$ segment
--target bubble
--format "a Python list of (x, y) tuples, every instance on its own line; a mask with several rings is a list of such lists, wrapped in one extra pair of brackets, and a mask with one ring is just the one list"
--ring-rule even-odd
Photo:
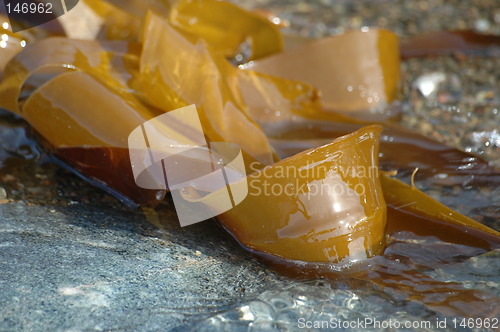
[(156, 195), (156, 199), (159, 200), (163, 200), (166, 196), (166, 192), (168, 191), (164, 190), (159, 190), (161, 191), (157, 191)]

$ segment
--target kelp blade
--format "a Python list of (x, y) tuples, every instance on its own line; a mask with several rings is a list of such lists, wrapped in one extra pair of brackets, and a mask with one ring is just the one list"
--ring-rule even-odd
[(246, 247), (254, 251), (266, 253), (289, 260), (312, 262), (331, 262), (347, 264), (356, 261), (360, 261), (380, 253), (384, 248), (386, 217), (385, 204), (378, 177), (378, 143), (381, 126), (369, 126), (324, 146), (298, 154), (252, 174), (248, 178), (249, 193), (246, 199), (239, 205), (219, 217), (224, 227)]
[(339, 112), (355, 117), (371, 120), (384, 119), (382, 109), (394, 101), (399, 97), (399, 55), (398, 40), (396, 36), (387, 30), (371, 29), (367, 31), (352, 31), (339, 36), (329, 37), (321, 40), (311, 41), (287, 51), (255, 62), (249, 69), (275, 76), (305, 82), (317, 88), (321, 93), (323, 104), (327, 110)]

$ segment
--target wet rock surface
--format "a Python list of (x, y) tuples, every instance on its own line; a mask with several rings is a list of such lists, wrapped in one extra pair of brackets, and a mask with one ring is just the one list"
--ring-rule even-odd
[[(0, 283), (0, 330), (165, 330), (194, 321), (210, 317), (216, 313), (230, 310), (283, 282), (282, 278), (271, 272), (237, 247), (213, 221), (183, 229), (176, 225), (175, 216), (169, 220), (171, 224), (162, 229), (152, 225), (142, 213), (77, 203), (67, 207), (34, 205), (28, 206), (24, 203), (7, 203), (0, 208), (0, 269), (2, 277)], [(158, 218), (157, 212), (149, 212), (149, 218)]]

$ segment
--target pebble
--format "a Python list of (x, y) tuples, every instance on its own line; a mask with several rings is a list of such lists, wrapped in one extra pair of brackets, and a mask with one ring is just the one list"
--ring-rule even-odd
[(6, 204), (10, 201), (7, 198), (7, 194), (6, 190), (2, 187), (0, 187), (0, 205), (5, 204)]
[(484, 19), (480, 19), (475, 22), (475, 29), (480, 32), (487, 32), (490, 28), (490, 23), (488, 20)]

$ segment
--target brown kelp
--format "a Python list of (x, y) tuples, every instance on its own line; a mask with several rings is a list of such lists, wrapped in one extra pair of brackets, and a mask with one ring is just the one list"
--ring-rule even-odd
[[(473, 175), (476, 182), (500, 183), (500, 175), (483, 160), (402, 128), (393, 122), (395, 115), (386, 111), (399, 96), (399, 46), (397, 37), (389, 31), (372, 28), (303, 44), (285, 52), (280, 29), (265, 18), (225, 2), (211, 0), (179, 1), (150, 1), (150, 12), (139, 1), (125, 1), (120, 10), (111, 4), (88, 0), (88, 4), (104, 19), (103, 31), (96, 40), (84, 41), (59, 37), (43, 38), (16, 55), (19, 49), (12, 51), (0, 85), (0, 106), (23, 117), (37, 132), (40, 142), (63, 163), (90, 181), (129, 203), (156, 204), (160, 196), (157, 191), (139, 188), (134, 181), (127, 142), (128, 135), (138, 126), (164, 113), (192, 104), (196, 105), (207, 142), (233, 142), (241, 147), (246, 165), (249, 194), (241, 204), (219, 216), (220, 224), (246, 248), (282, 268), (314, 276), (350, 275), (388, 287), (407, 280), (417, 280), (446, 294), (450, 289), (425, 277), (424, 269), (435, 266), (433, 262), (395, 263), (391, 255), (408, 232), (417, 238), (431, 236), (438, 239), (436, 248), (445, 243), (474, 247), (476, 254), (500, 247), (499, 233), (440, 204), (415, 188), (391, 177), (386, 171), (418, 171), (417, 176), (429, 176), (445, 172), (456, 184)], [(432, 304), (415, 289), (401, 287), (409, 298)], [(460, 300), (470, 294), (458, 286), (454, 286)], [(452, 256), (443, 258), (445, 262), (454, 261)]]

